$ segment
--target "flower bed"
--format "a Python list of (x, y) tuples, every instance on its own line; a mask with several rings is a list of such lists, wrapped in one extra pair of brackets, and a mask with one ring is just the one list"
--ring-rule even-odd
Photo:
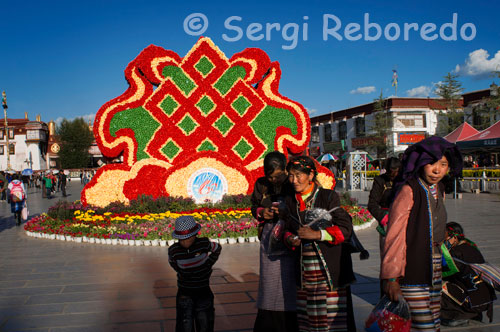
[[(248, 241), (255, 241), (257, 236), (257, 222), (252, 216), (249, 208), (219, 208), (211, 206), (188, 210), (184, 209), (193, 206), (188, 202), (171, 199), (170, 206), (184, 211), (174, 212), (170, 211), (149, 213), (137, 212), (140, 206), (128, 206), (128, 212), (123, 206), (115, 206), (108, 209), (96, 209), (76, 203), (70, 203), (60, 202), (50, 208), (48, 213), (31, 219), (24, 227), (28, 235), (32, 236), (70, 241), (110, 244), (135, 245), (166, 245), (173, 242), (171, 234), (174, 229), (175, 219), (182, 215), (192, 215), (198, 223), (202, 225), (200, 236), (207, 237), (222, 243), (234, 243), (237, 238), (239, 242)], [(342, 205), (345, 210), (352, 216), (355, 229), (369, 227), (372, 218), (369, 212), (365, 209), (356, 205)], [(150, 210), (156, 209), (151, 205), (155, 200), (142, 199), (143, 205), (150, 204)], [(236, 197), (236, 202), (240, 202), (241, 206), (246, 201), (244, 197)]]

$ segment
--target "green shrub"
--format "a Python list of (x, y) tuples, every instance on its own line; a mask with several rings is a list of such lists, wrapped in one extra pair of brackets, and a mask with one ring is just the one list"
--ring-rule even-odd
[(340, 205), (343, 206), (350, 206), (357, 205), (357, 199), (351, 197), (350, 193), (347, 191), (345, 191), (340, 193)]
[(495, 178), (500, 177), (500, 170), (496, 169), (481, 169), (477, 169), (467, 170), (463, 170), (462, 172), (462, 176), (465, 177), (482, 177), (484, 171), (488, 178), (492, 177)]

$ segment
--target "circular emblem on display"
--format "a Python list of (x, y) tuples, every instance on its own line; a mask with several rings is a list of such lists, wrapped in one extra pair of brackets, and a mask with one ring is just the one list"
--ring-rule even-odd
[(51, 149), (52, 152), (54, 153), (58, 153), (60, 151), (60, 147), (57, 143), (53, 143), (55, 144), (52, 144)]
[(190, 197), (194, 199), (197, 204), (202, 203), (208, 200), (212, 202), (216, 202), (221, 200), (224, 194), (228, 192), (227, 184), (227, 180), (221, 172), (212, 168), (204, 168), (198, 170), (190, 176), (187, 186), (188, 186), (187, 191)]

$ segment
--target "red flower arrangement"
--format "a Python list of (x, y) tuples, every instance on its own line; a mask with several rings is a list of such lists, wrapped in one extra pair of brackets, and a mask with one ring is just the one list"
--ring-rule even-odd
[[(171, 51), (152, 45), (143, 50), (126, 68), (125, 75), (130, 87), (120, 96), (104, 104), (96, 114), (94, 132), (98, 146), (104, 155), (112, 158), (123, 155), (123, 163), (107, 165), (101, 168), (83, 191), (81, 197), (82, 203), (103, 206), (115, 201), (127, 202), (142, 194), (153, 196), (190, 196), (200, 201), (225, 194), (248, 194), (252, 192), (255, 180), (263, 174), (263, 159), (266, 153), (277, 149), (285, 154), (298, 154), (306, 149), (310, 138), (310, 122), (306, 110), (302, 105), (283, 96), (278, 92), (281, 71), (278, 62), (271, 62), (266, 53), (260, 49), (250, 48), (234, 55), (229, 59), (207, 38), (201, 37), (184, 58)], [(319, 179), (325, 187), (333, 187), (335, 183), (334, 177), (327, 169), (318, 165)]]

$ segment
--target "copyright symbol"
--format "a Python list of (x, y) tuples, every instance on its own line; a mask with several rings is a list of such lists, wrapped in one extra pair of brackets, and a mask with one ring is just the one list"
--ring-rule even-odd
[(188, 34), (194, 36), (198, 36), (202, 34), (207, 30), (208, 26), (209, 23), (207, 18), (204, 14), (200, 13), (192, 13), (185, 18), (183, 24), (184, 31)]

